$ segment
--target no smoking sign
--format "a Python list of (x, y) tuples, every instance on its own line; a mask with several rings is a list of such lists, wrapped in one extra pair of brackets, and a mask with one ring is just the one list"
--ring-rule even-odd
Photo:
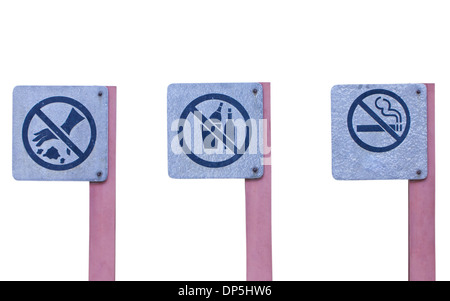
[(63, 180), (86, 181), (105, 181), (108, 173), (107, 161), (108, 157), (108, 91), (106, 87), (93, 87), (19, 86), (14, 89), (13, 98), (13, 176), (18, 180)]
[(427, 90), (425, 84), (403, 84), (401, 85), (341, 85), (333, 87), (331, 92), (332, 114), (332, 169), (334, 178), (342, 180), (387, 179), (424, 179), (427, 175)]

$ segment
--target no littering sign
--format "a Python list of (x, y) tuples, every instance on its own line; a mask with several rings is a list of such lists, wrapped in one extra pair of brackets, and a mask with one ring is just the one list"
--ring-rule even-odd
[(108, 91), (106, 87), (64, 87), (20, 86), (15, 88), (13, 96), (13, 176), (19, 180), (64, 180), (87, 181), (102, 181), (106, 179), (108, 170), (107, 161)]

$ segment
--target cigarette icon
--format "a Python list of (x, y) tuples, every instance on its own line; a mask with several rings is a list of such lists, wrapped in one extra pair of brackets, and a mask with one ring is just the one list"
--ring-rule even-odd
[[(357, 132), (384, 132), (385, 130), (379, 125), (357, 125)], [(402, 124), (389, 124), (389, 128), (390, 127), (395, 131), (402, 131)]]

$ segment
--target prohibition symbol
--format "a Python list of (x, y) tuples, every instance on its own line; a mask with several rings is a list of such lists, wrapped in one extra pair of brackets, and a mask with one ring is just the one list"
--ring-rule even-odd
[(22, 138), (24, 146), (29, 156), (39, 165), (47, 169), (58, 171), (69, 170), (79, 165), (88, 158), (94, 147), (97, 135), (95, 122), (91, 114), (86, 107), (79, 102), (71, 98), (62, 96), (58, 96), (45, 99), (36, 104), (29, 112), (25, 118), (22, 128)]
[(400, 145), (405, 139), (408, 134), (410, 127), (410, 114), (406, 103), (396, 94), (391, 91), (380, 89), (373, 89), (362, 94), (354, 101), (349, 110), (347, 119), (348, 129), (351, 136), (356, 143), (361, 147), (372, 152), (386, 152), (394, 149)]
[[(185, 154), (194, 162), (205, 167), (214, 168), (224, 167), (230, 165), (242, 157), (249, 147), (251, 134), (252, 129), (248, 122), (251, 118), (243, 105), (233, 98), (224, 94), (212, 93), (198, 97), (188, 104), (181, 114), (179, 119), (178, 130), (179, 142)], [(207, 133), (206, 138), (203, 134), (204, 144), (207, 140), (208, 136), (212, 137), (207, 148), (212, 148), (217, 147), (217, 141), (222, 141), (225, 148), (232, 152), (232, 156), (226, 156), (225, 160), (213, 161), (207, 160), (192, 152), (187, 145), (183, 137), (183, 132), (187, 118), (191, 114), (202, 122), (202, 134)], [(230, 115), (231, 107), (235, 109), (242, 117), (246, 125), (244, 142), (242, 146), (238, 147), (234, 138), (223, 128), (216, 122), (219, 117), (224, 102), (231, 106), (228, 110)], [(216, 111), (208, 119), (198, 108), (198, 106), (210, 101), (219, 101), (220, 103)]]

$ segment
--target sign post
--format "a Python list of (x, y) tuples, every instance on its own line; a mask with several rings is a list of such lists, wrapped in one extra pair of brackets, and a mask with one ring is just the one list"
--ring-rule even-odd
[(270, 83), (224, 83), (222, 84), (171, 84), (168, 89), (168, 163), (169, 176), (173, 178), (244, 178), (246, 191), (247, 267), (247, 280), (272, 280), (271, 227), (271, 177), (270, 154)]
[(102, 183), (94, 182), (90, 182), (90, 227), (89, 250), (89, 281), (115, 281), (115, 238), (116, 194), (116, 87), (108, 87), (109, 102), (108, 119), (108, 179)]
[(410, 180), (408, 185), (409, 207), (409, 225), (408, 229), (409, 233), (409, 259), (408, 263), (409, 267), (409, 281), (435, 281), (435, 88), (434, 84), (427, 84), (427, 100), (428, 108), (427, 112), (428, 136), (428, 175), (426, 179), (418, 181)]
[(101, 86), (16, 86), (13, 95), (13, 177), (17, 180), (58, 181), (90, 181), (90, 221), (89, 280), (114, 280), (115, 234), (115, 198), (116, 88)]
[(264, 165), (265, 169), (264, 174), (260, 179), (245, 179), (246, 203), (246, 217), (247, 239), (247, 281), (272, 281), (272, 253), (271, 230), (271, 150), (270, 103), (270, 83), (262, 83), (264, 91), (264, 112), (263, 117), (266, 122), (264, 129), (264, 137), (265, 141), (264, 148)]
[(332, 168), (334, 179), (342, 180), (408, 179), (409, 185), (409, 280), (435, 280), (435, 185), (434, 84), (401, 84), (397, 85), (348, 85), (334, 86), (331, 91), (332, 107)]

